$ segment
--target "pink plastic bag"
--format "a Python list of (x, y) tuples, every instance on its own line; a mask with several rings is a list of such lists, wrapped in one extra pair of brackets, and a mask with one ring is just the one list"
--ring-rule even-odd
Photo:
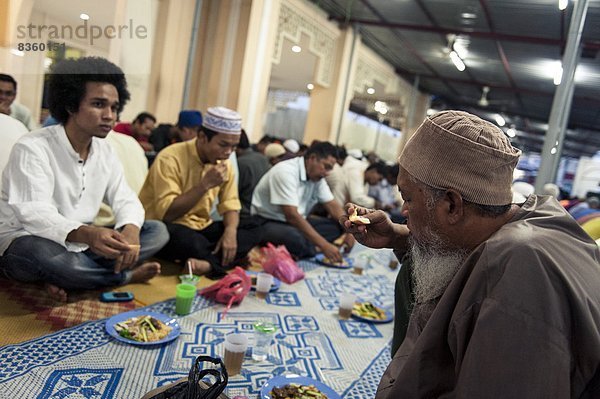
[(208, 298), (214, 299), (217, 302), (222, 303), (227, 305), (224, 314), (224, 316), (234, 303), (239, 304), (248, 293), (251, 287), (251, 279), (240, 266), (236, 267), (228, 274), (220, 280), (212, 285), (201, 290), (200, 294)]
[(283, 281), (288, 284), (291, 284), (304, 278), (304, 273), (303, 271), (292, 258), (285, 246), (281, 245), (277, 246), (267, 242), (267, 246), (262, 248), (263, 256), (264, 254), (263, 267), (264, 271)]

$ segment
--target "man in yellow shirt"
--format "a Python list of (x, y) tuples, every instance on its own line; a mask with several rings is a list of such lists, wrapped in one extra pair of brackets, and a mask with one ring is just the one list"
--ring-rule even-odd
[[(169, 260), (189, 263), (196, 275), (210, 274), (212, 276), (220, 276), (234, 260), (243, 257), (257, 243), (259, 238), (255, 231), (238, 229), (240, 204), (233, 168), (228, 159), (239, 143), (241, 130), (241, 118), (238, 113), (223, 107), (214, 107), (208, 109), (196, 138), (192, 140), (171, 145), (162, 150), (157, 156), (150, 170), (140, 193), (140, 198), (146, 211), (146, 218), (164, 220), (170, 234), (170, 241), (158, 255)], [(217, 208), (218, 212), (223, 216), (223, 221), (213, 221), (210, 216), (212, 206), (218, 197), (219, 202)]]

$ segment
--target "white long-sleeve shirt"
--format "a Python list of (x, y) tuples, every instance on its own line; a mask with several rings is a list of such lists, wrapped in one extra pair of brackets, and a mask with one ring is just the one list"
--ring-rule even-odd
[(343, 206), (349, 201), (363, 207), (372, 208), (375, 204), (375, 199), (367, 195), (368, 189), (365, 183), (364, 177), (364, 173), (368, 166), (368, 163), (358, 160), (351, 156), (347, 156), (342, 167), (336, 165), (332, 171), (326, 178), (328, 184), (336, 200)]
[(25, 235), (33, 235), (46, 238), (64, 246), (70, 251), (79, 252), (88, 249), (87, 244), (66, 242), (67, 234), (85, 224), (91, 224), (95, 217), (103, 200), (112, 207), (115, 214), (115, 229), (130, 223), (141, 228), (144, 221), (144, 210), (137, 196), (128, 185), (125, 180), (121, 163), (108, 143), (99, 138), (93, 138), (87, 161), (82, 160), (69, 142), (63, 125), (55, 125), (26, 134), (14, 146), (7, 165), (2, 175), (2, 192), (0, 198), (0, 255), (4, 252), (15, 238)]

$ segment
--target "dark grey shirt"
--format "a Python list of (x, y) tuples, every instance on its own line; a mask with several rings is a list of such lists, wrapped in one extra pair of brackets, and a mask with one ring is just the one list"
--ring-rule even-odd
[(251, 216), (250, 213), (253, 191), (261, 177), (267, 172), (270, 166), (267, 157), (260, 153), (252, 150), (247, 150), (237, 158), (239, 174), (238, 188), (239, 192), (239, 197), (242, 207), (240, 214), (240, 218), (247, 218)]

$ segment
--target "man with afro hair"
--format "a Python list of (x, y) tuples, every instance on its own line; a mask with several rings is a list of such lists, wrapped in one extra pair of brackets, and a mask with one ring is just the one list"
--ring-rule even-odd
[[(22, 137), (14, 146), (2, 177), (3, 189), (0, 202), (0, 270), (10, 279), (25, 282), (44, 282), (48, 292), (54, 299), (65, 301), (69, 290), (88, 289), (146, 281), (160, 273), (160, 265), (155, 262), (142, 262), (160, 250), (169, 239), (165, 225), (157, 221), (144, 221), (144, 210), (137, 196), (125, 181), (122, 165), (109, 144), (103, 140), (111, 130), (119, 114), (130, 97), (123, 72), (117, 66), (102, 58), (89, 57), (62, 61), (52, 70), (49, 83), (49, 111), (59, 124), (34, 131)], [(91, 224), (103, 200), (114, 209), (116, 223), (114, 228), (95, 227)]]

